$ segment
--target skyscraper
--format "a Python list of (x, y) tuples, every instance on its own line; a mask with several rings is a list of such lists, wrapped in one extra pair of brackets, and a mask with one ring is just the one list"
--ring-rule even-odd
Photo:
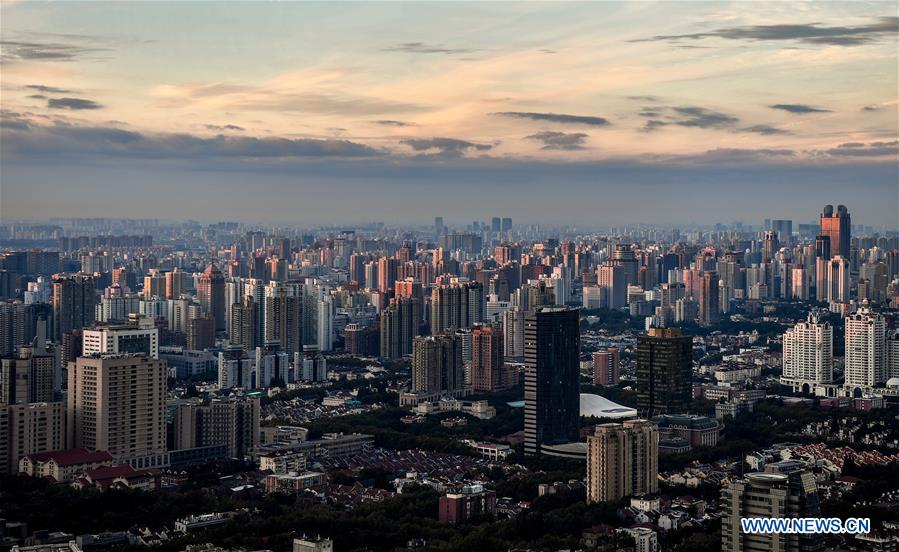
[(587, 437), (587, 501), (592, 502), (605, 502), (616, 501), (627, 496), (658, 493), (658, 452), (659, 432), (658, 427), (649, 420), (639, 419), (626, 421), (622, 423), (609, 423), (597, 425), (594, 435)]
[(787, 330), (783, 337), (783, 372), (782, 383), (793, 387), (794, 391), (807, 393), (814, 390), (815, 383), (831, 383), (833, 379), (833, 355), (832, 351), (833, 329), (829, 322), (821, 320), (817, 312), (809, 313), (807, 321), (797, 323), (794, 327)]
[(560, 444), (576, 441), (578, 437), (579, 419), (579, 366), (580, 338), (578, 310), (566, 307), (540, 307), (525, 319), (525, 452), (530, 455), (540, 452), (540, 446)]
[(648, 335), (642, 335), (637, 337), (637, 405), (641, 415), (648, 417), (666, 413), (684, 413), (692, 398), (692, 337), (681, 335), (680, 328), (650, 328)]
[(474, 326), (471, 337), (472, 342), (471, 379), (473, 391), (493, 392), (503, 387), (507, 384), (503, 376), (504, 372), (503, 336), (499, 329), (490, 325)]
[(205, 313), (213, 319), (215, 332), (226, 331), (225, 320), (225, 292), (224, 294), (225, 280), (222, 273), (215, 264), (210, 264), (200, 276), (197, 285), (197, 293), (200, 304)]
[(504, 346), (504, 357), (519, 358), (524, 357), (524, 337), (525, 313), (520, 307), (512, 307), (502, 313), (502, 324), (504, 336), (503, 342)]
[(840, 204), (835, 212), (832, 205), (826, 205), (820, 217), (820, 235), (828, 237), (830, 246), (830, 253), (831, 257), (839, 255), (847, 259), (851, 258), (850, 257), (851, 220), (847, 207)]
[(67, 440), (70, 447), (109, 451), (118, 461), (131, 463), (136, 468), (156, 466), (164, 463), (166, 448), (166, 421), (167, 367), (164, 361), (156, 360), (142, 354), (123, 355), (97, 355), (90, 357), (80, 357), (68, 366)]
[(95, 287), (93, 277), (85, 275), (76, 274), (55, 279), (53, 283), (53, 304), (54, 326), (55, 330), (54, 339), (58, 340), (63, 334), (89, 326), (95, 321)]

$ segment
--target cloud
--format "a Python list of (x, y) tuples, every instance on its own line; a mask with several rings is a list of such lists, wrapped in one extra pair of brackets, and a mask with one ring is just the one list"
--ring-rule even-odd
[(406, 42), (383, 48), (382, 51), (393, 51), (420, 54), (461, 54), (477, 52), (478, 50), (474, 49), (456, 48), (447, 48), (440, 45), (429, 44), (421, 42)]
[(739, 132), (757, 133), (763, 135), (782, 135), (791, 134), (790, 131), (772, 126), (763, 124), (758, 124), (738, 129)]
[(0, 58), (4, 63), (23, 61), (58, 61), (67, 62), (74, 61), (109, 49), (95, 46), (81, 45), (73, 43), (7, 40), (2, 40), (0, 44)]
[(58, 109), (81, 110), (90, 110), (103, 108), (103, 105), (91, 100), (78, 98), (65, 97), (63, 98), (52, 98), (48, 100), (47, 105), (48, 108)]
[(647, 121), (641, 131), (646, 132), (651, 132), (669, 125), (673, 125), (691, 128), (706, 128), (717, 129), (733, 127), (739, 122), (739, 118), (725, 113), (702, 107), (692, 106), (661, 106), (654, 108), (641, 110), (637, 115), (653, 118)]
[(594, 126), (606, 126), (611, 125), (609, 121), (602, 117), (549, 113), (527, 112), (499, 112), (493, 114), (502, 116), (560, 123), (571, 124), (578, 124)]
[(869, 112), (874, 112), (879, 111), (883, 109), (883, 106), (877, 105), (868, 105), (863, 107), (862, 106), (862, 111)]
[(844, 158), (849, 157), (853, 158), (868, 157), (891, 157), (895, 158), (899, 157), (899, 141), (882, 141), (869, 143), (867, 144), (856, 142), (843, 143), (834, 148), (829, 149), (822, 152), (811, 152), (814, 153), (823, 154), (834, 157), (839, 157)]
[(627, 99), (635, 101), (639, 101), (654, 102), (660, 101), (660, 98), (658, 96), (650, 95), (636, 95), (632, 96), (627, 96)]
[(216, 131), (237, 131), (242, 132), (246, 130), (244, 127), (236, 126), (238, 125), (228, 124), (220, 126), (221, 125), (206, 124), (205, 128)]
[(312, 139), (264, 138), (222, 135), (207, 137), (172, 133), (150, 134), (109, 127), (56, 124), (52, 125), (35, 125), (21, 114), (5, 113), (2, 118), (4, 154), (35, 157), (42, 160), (58, 155), (89, 155), (151, 159), (178, 159), (195, 160), (207, 158), (268, 159), (351, 157), (357, 158), (379, 156), (383, 153), (365, 145), (345, 140), (329, 139)]
[(676, 113), (685, 117), (685, 118), (675, 121), (675, 124), (687, 127), (710, 128), (718, 128), (730, 126), (738, 122), (739, 118), (700, 107), (677, 107), (673, 108)]
[(34, 94), (32, 95), (28, 95), (27, 97), (31, 99), (47, 99), (47, 96), (40, 94)]
[(399, 127), (415, 126), (414, 123), (396, 120), (374, 120), (373, 123), (384, 126)]
[(804, 104), (776, 104), (768, 106), (770, 108), (785, 111), (795, 114), (824, 113), (832, 112), (831, 110)]
[(42, 93), (57, 94), (61, 94), (70, 93), (71, 90), (50, 86), (44, 85), (27, 85), (23, 87), (29, 90), (33, 90)]
[(402, 140), (401, 143), (410, 147), (417, 152), (432, 155), (448, 157), (460, 157), (467, 153), (491, 150), (495, 145), (487, 144), (481, 144), (459, 139), (434, 137), (436, 138), (418, 138)]
[(800, 24), (757, 25), (722, 28), (711, 31), (676, 35), (658, 35), (648, 38), (634, 40), (630, 42), (697, 40), (708, 38), (718, 38), (732, 40), (765, 41), (797, 41), (802, 43), (820, 45), (854, 46), (868, 43), (892, 36), (899, 30), (899, 17), (879, 17), (869, 24), (857, 26), (822, 26), (818, 23)]
[(589, 136), (584, 133), (568, 133), (549, 131), (542, 131), (524, 138), (543, 142), (542, 150), (555, 150), (572, 151), (585, 149), (583, 144)]

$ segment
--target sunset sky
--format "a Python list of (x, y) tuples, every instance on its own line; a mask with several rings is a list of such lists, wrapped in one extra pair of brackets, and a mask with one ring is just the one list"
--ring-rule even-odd
[[(897, 22), (895, 2), (759, 3), (250, 3), (2, 2), (2, 149), (0, 213), (6, 219), (54, 216), (105, 216), (115, 193), (122, 216), (207, 219), (344, 221), (354, 219), (423, 221), (439, 213), (462, 220), (514, 213), (536, 220), (548, 205), (553, 222), (710, 222), (751, 219), (742, 209), (810, 221), (824, 203), (847, 203), (856, 222), (897, 227)], [(171, 195), (179, 194), (185, 201), (166, 207)], [(210, 194), (222, 194), (221, 202), (204, 202)]]

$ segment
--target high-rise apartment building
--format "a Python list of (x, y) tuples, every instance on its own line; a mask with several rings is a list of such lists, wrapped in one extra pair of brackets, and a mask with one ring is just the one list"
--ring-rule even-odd
[(280, 287), (275, 290), (273, 295), (265, 296), (265, 307), (264, 342), (278, 342), (282, 350), (289, 354), (294, 354), (303, 351), (303, 343), (305, 304), (302, 288)]
[(257, 339), (258, 332), (257, 328), (258, 324), (257, 320), (258, 308), (256, 302), (252, 296), (247, 295), (239, 302), (233, 303), (230, 307), (231, 311), (229, 333), (230, 340), (232, 344), (240, 346), (247, 350), (254, 350), (258, 344)]
[(620, 353), (618, 347), (610, 347), (606, 349), (594, 352), (592, 356), (593, 366), (593, 385), (613, 386), (618, 384), (620, 380)]
[(173, 417), (173, 449), (179, 450), (222, 445), (226, 445), (228, 458), (245, 458), (260, 442), (260, 400), (255, 397), (235, 396), (237, 397), (217, 398), (204, 403), (191, 403), (181, 404), (176, 407)]
[(435, 286), (432, 292), (431, 309), (431, 330), (434, 335), (449, 330), (467, 328), (484, 321), (485, 305), (485, 297), (483, 285), (477, 282), (471, 282), (456, 280), (448, 284)]
[(225, 281), (224, 276), (218, 267), (214, 264), (210, 264), (198, 278), (197, 287), (197, 295), (201, 306), (205, 313), (213, 319), (215, 332), (226, 331), (225, 320)]
[(580, 346), (579, 314), (577, 309), (565, 307), (541, 307), (526, 317), (525, 325), (525, 453), (536, 454), (542, 445), (553, 445), (573, 442), (578, 440), (580, 384), (579, 362)]
[(502, 313), (502, 325), (504, 337), (503, 341), (504, 349), (504, 356), (510, 358), (522, 358), (524, 355), (524, 339), (525, 313), (520, 307), (513, 307), (506, 310)]
[(5, 462), (0, 462), (0, 473), (18, 474), (19, 459), (30, 454), (66, 449), (66, 435), (65, 414), (66, 406), (64, 402), (32, 402), (23, 404), (0, 405), (0, 427), (0, 446), (6, 439), (7, 446), (0, 450), (0, 461), (5, 458)]
[(143, 353), (153, 358), (158, 358), (159, 331), (151, 320), (141, 316), (136, 324), (111, 324), (83, 330), (83, 336), (82, 355), (89, 356), (99, 353), (104, 354), (116, 354)]
[(650, 328), (648, 335), (640, 335), (637, 339), (637, 407), (641, 414), (647, 417), (668, 413), (685, 413), (692, 398), (692, 337), (682, 335), (679, 328)]
[(844, 366), (845, 384), (849, 392), (854, 393), (884, 383), (887, 378), (886, 329), (885, 320), (882, 314), (873, 311), (868, 306), (864, 306), (855, 313), (845, 317), (845, 361)]
[(841, 256), (849, 260), (850, 256), (851, 220), (847, 207), (843, 205), (839, 205), (835, 212), (832, 205), (826, 205), (820, 217), (820, 235), (829, 238), (830, 257)]
[(464, 367), (462, 357), (461, 339), (453, 334), (443, 334), (433, 336), (415, 337), (413, 347), (412, 380), (411, 389), (413, 393), (431, 394), (450, 393), (458, 391), (464, 388)]
[(717, 272), (713, 271), (708, 271), (703, 273), (700, 283), (699, 308), (699, 321), (701, 325), (708, 326), (713, 325), (719, 321), (721, 313), (720, 305), (719, 280)]
[(606, 304), (609, 309), (618, 309), (626, 306), (627, 292), (627, 276), (624, 271), (624, 267), (617, 265), (601, 266), (597, 270), (597, 285), (601, 288), (605, 288)]
[(829, 322), (821, 319), (818, 312), (809, 313), (806, 321), (797, 323), (794, 327), (787, 330), (783, 337), (783, 372), (782, 383), (792, 386), (795, 391), (807, 393), (814, 390), (815, 384), (833, 382), (833, 329)]
[(474, 392), (492, 392), (500, 389), (508, 385), (504, 373), (503, 335), (499, 329), (490, 325), (474, 326), (471, 334), (472, 348), (471, 371), (471, 382)]
[(622, 423), (609, 423), (597, 425), (594, 435), (587, 437), (587, 498), (589, 502), (605, 502), (616, 501), (628, 496), (658, 493), (658, 452), (659, 432), (658, 427), (649, 420), (639, 419), (626, 421)]
[(420, 311), (419, 300), (413, 297), (402, 297), (392, 301), (380, 314), (380, 357), (388, 359), (396, 359), (412, 353), (413, 347), (413, 338), (419, 334), (419, 326), (416, 313)]
[(63, 334), (89, 326), (95, 321), (95, 306), (96, 302), (94, 281), (91, 276), (77, 274), (56, 278), (53, 282), (53, 300), (54, 339), (59, 339)]
[(91, 357), (80, 357), (68, 366), (67, 442), (70, 447), (109, 451), (118, 461), (131, 463), (136, 468), (162, 465), (165, 461), (166, 443), (166, 424), (167, 366), (165, 362), (151, 358), (143, 354), (95, 355)]
[(726, 485), (722, 491), (722, 509), (724, 513), (721, 526), (721, 551), (726, 552), (754, 551), (799, 552), (817, 552), (823, 550), (821, 535), (780, 533), (747, 533), (742, 531), (741, 518), (798, 518), (815, 517), (820, 515), (819, 501), (814, 474), (809, 471), (800, 470), (789, 473), (751, 473)]
[(54, 393), (58, 385), (56, 381), (56, 357), (45, 352), (29, 347), (21, 347), (17, 358), (6, 358), (0, 359), (0, 406), (12, 404), (43, 402), (52, 402), (54, 398)]

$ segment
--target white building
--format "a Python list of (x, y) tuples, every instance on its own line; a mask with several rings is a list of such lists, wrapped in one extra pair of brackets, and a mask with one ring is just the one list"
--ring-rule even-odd
[(98, 353), (119, 354), (144, 352), (154, 359), (158, 359), (158, 330), (153, 324), (152, 320), (141, 319), (139, 328), (132, 325), (113, 325), (83, 330), (83, 355), (88, 356)]
[(864, 390), (885, 382), (887, 378), (886, 330), (884, 317), (880, 314), (873, 311), (865, 304), (854, 314), (847, 316), (845, 320), (845, 382), (848, 393), (854, 393), (858, 389)]
[(782, 383), (793, 387), (794, 391), (808, 392), (813, 390), (816, 384), (833, 382), (833, 328), (828, 322), (820, 320), (818, 313), (809, 313), (808, 320), (798, 323), (783, 335), (783, 368)]

